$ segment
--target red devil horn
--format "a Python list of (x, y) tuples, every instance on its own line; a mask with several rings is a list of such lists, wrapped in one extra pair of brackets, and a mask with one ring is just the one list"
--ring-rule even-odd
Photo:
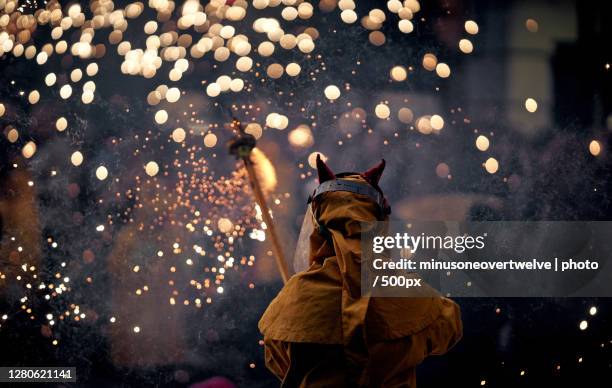
[(320, 154), (317, 154), (316, 161), (319, 183), (320, 184), (326, 181), (336, 179), (335, 175), (327, 165), (321, 158)]
[(385, 167), (386, 163), (384, 159), (382, 159), (380, 163), (374, 167), (373, 167), (364, 172), (362, 176), (372, 184), (374, 185), (378, 185), (378, 183), (381, 177)]

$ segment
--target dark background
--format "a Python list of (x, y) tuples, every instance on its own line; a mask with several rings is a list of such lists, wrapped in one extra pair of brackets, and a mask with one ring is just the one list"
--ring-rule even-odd
[[(289, 115), (291, 126), (313, 122), (314, 146), (303, 149), (288, 146), (286, 132), (267, 129), (258, 144), (276, 166), (279, 183), (273, 196), (285, 200), (273, 207), (289, 254), (304, 213), (307, 194), (315, 183), (306, 159), (312, 151), (324, 152), (334, 170), (363, 170), (385, 156), (388, 166), (380, 184), (392, 205), (394, 218), (505, 220), (611, 220), (610, 132), (612, 128), (610, 64), (610, 13), (606, 1), (481, 1), (424, 1), (412, 34), (401, 35), (393, 22), (382, 26), (388, 42), (379, 48), (368, 43), (368, 32), (359, 26), (347, 26), (339, 22), (339, 12), (318, 14), (306, 24), (315, 26), (321, 34), (315, 52), (323, 58), (304, 59), (300, 53), (280, 53), (282, 64), (295, 59), (305, 71), (320, 70), (315, 83), (305, 77), (277, 80), (240, 95), (221, 95), (216, 104), (204, 96), (200, 83), (234, 64), (213, 67), (209, 56), (193, 64), (178, 86), (198, 97), (182, 97), (178, 105), (195, 102), (197, 115), (208, 123), (227, 122), (228, 105), (250, 102)], [(10, 108), (0, 120), (3, 129), (10, 125), (20, 129), (20, 139), (15, 145), (0, 137), (1, 271), (12, 275), (20, 270), (11, 257), (16, 248), (9, 238), (17, 233), (29, 260), (38, 260), (41, 278), (52, 278), (61, 261), (68, 262), (73, 284), (81, 284), (94, 275), (94, 286), (73, 286), (68, 296), (48, 302), (31, 294), (35, 320), (20, 309), (24, 283), (0, 279), (0, 315), (6, 312), (10, 318), (0, 322), (0, 365), (77, 366), (79, 386), (185, 386), (212, 376), (226, 376), (240, 386), (276, 386), (275, 380), (265, 368), (257, 320), (281, 286), (264, 244), (244, 240), (238, 254), (253, 254), (262, 259), (252, 268), (241, 267), (226, 277), (224, 293), (203, 309), (167, 307), (166, 274), (156, 262), (147, 267), (152, 289), (158, 281), (161, 290), (137, 300), (131, 292), (144, 281), (115, 263), (118, 241), (135, 241), (128, 256), (139, 263), (156, 252), (160, 237), (185, 234), (161, 221), (153, 229), (135, 232), (129, 218), (147, 223), (158, 215), (148, 210), (135, 210), (144, 199), (114, 198), (114, 192), (140, 187), (154, 194), (156, 186), (135, 179), (148, 159), (172, 166), (173, 159), (185, 159), (188, 151), (167, 141), (173, 125), (158, 127), (151, 120), (158, 107), (147, 107), (145, 96), (160, 83), (169, 83), (164, 69), (153, 81), (121, 75), (115, 47), (107, 44), (107, 53), (100, 63), (95, 103), (81, 105), (76, 87), (73, 99), (61, 101), (56, 90), (47, 92), (42, 80), (49, 70), (61, 75), (89, 62), (68, 55), (52, 57), (45, 71), (34, 62), (6, 54), (0, 62), (0, 101)], [(447, 356), (430, 358), (417, 370), (420, 387), (467, 386), (517, 387), (548, 386), (604, 387), (612, 376), (612, 304), (608, 297), (541, 299), (460, 299), (465, 337)], [(380, 100), (388, 100), (394, 111), (407, 104), (418, 115), (440, 113), (446, 120), (441, 134), (425, 136), (398, 120), (378, 121), (371, 112)], [(226, 176), (237, 166), (221, 145), (231, 134), (218, 130), (219, 146), (213, 151), (202, 150), (215, 177)], [(63, 311), (76, 303), (92, 318), (46, 328), (46, 311)], [(442, 80), (421, 68), (422, 55), (431, 51), (451, 66), (452, 77)], [(321, 95), (326, 84), (352, 84), (339, 103), (328, 104)], [(369, 113), (365, 123), (343, 120), (345, 100)], [(388, 70), (395, 65), (414, 66), (405, 83), (389, 83)], [(133, 43), (142, 45), (142, 17), (125, 33)], [(75, 148), (83, 151), (87, 159), (80, 169), (70, 168), (68, 157)], [(39, 151), (28, 161), (19, 156), (26, 140), (35, 140)], [(42, 101), (32, 107), (18, 91), (40, 89)], [(473, 147), (477, 134), (488, 134), (491, 148), (483, 153)], [(500, 170), (492, 176), (480, 166), (491, 155), (500, 162)], [(456, 49), (461, 37), (471, 38), (475, 52), (465, 56)], [(103, 162), (113, 178), (101, 183), (94, 176), (95, 167)], [(462, 27), (467, 18), (479, 22), (480, 33), (469, 37)], [(72, 123), (65, 133), (56, 133), (53, 123), (62, 114)], [(93, 230), (113, 213), (114, 226), (101, 235)], [(539, 111), (530, 115), (523, 106), (526, 97), (536, 98)], [(596, 158), (587, 150), (592, 139), (601, 142), (603, 152)], [(36, 45), (48, 42), (48, 27), (37, 30)], [(358, 2), (359, 15), (384, 2)], [(529, 32), (524, 24), (528, 17), (538, 21), (538, 32)], [(87, 248), (96, 254), (93, 263), (83, 263), (82, 254)], [(177, 182), (176, 174), (158, 178), (170, 188)], [(290, 101), (306, 105), (316, 120), (299, 111)], [(265, 115), (246, 116), (237, 108), (239, 118), (265, 122)], [(440, 162), (449, 166), (451, 176), (435, 174)], [(144, 328), (139, 338), (130, 333), (134, 321)], [(125, 313), (114, 327), (107, 322), (119, 310)], [(203, 212), (219, 212), (215, 204), (202, 204)], [(60, 242), (60, 250), (50, 248), (47, 237)], [(186, 284), (192, 275), (186, 272), (176, 276)], [(70, 184), (77, 184), (78, 194), (69, 196)], [(194, 138), (207, 130), (195, 124)], [(96, 34), (96, 41), (106, 41), (106, 32)], [(589, 328), (580, 331), (579, 323), (586, 318)], [(278, 16), (279, 8), (261, 13)], [(251, 74), (245, 78), (254, 84), (260, 82)], [(590, 307), (597, 306), (597, 315), (589, 316)], [(61, 173), (53, 179), (49, 173), (53, 168)], [(170, 115), (181, 110), (168, 106)], [(35, 189), (25, 188), (32, 179)]]

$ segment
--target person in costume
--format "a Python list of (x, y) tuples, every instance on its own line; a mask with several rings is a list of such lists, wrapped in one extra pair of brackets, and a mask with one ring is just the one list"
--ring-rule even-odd
[(259, 328), (264, 337), (266, 367), (280, 379), (282, 387), (416, 387), (415, 369), (428, 355), (444, 355), (462, 336), (462, 325), (458, 305), (449, 299), (436, 295), (414, 298), (388, 298), (361, 296), (361, 234), (362, 222), (387, 221), (391, 210), (378, 184), (385, 166), (385, 161), (363, 173), (344, 173), (335, 175), (318, 155), (316, 161), (320, 185), (310, 198), (305, 223), (311, 225), (306, 238), (301, 236), (296, 253), (300, 254), (300, 246), (308, 255), (308, 267), (291, 278), (267, 308), (259, 323)]

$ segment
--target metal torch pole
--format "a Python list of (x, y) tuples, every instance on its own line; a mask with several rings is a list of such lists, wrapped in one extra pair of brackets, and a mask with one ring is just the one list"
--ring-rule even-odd
[(248, 156), (243, 157), (243, 161), (248, 174), (249, 180), (256, 200), (261, 210), (263, 219), (267, 227), (272, 244), (273, 251), (278, 268), (284, 283), (288, 282), (289, 276), (288, 269), (281, 246), (270, 211), (269, 209), (254, 169), (253, 163), (250, 159), (250, 152)]
[(256, 144), (255, 138), (251, 134), (246, 134), (241, 124), (237, 119), (233, 119), (231, 125), (234, 129), (238, 129), (240, 135), (234, 138), (229, 144), (229, 152), (242, 160), (246, 169), (250, 184), (254, 194), (256, 203), (259, 205), (262, 215), (263, 221), (265, 222), (267, 229), (266, 235), (268, 235), (272, 243), (272, 248), (276, 263), (284, 283), (288, 282), (289, 276), (289, 272), (271, 214), (269, 209), (255, 170), (253, 161), (251, 159), (251, 152)]

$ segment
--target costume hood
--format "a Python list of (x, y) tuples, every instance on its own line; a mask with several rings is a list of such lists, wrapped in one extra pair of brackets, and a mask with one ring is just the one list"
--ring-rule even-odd
[[(308, 238), (307, 269), (294, 275), (271, 303), (259, 323), (260, 330), (266, 337), (281, 341), (332, 344), (346, 344), (357, 332), (375, 340), (387, 340), (411, 335), (432, 323), (441, 314), (441, 304), (437, 297), (407, 298), (373, 298), (361, 295), (361, 234), (368, 223), (387, 220), (388, 206), (381, 206), (369, 196), (346, 191), (328, 191), (311, 200), (311, 215), (307, 212), (306, 217), (310, 217), (313, 224)], [(384, 168), (384, 162), (362, 174), (354, 173), (335, 175), (318, 157), (317, 162), (320, 184), (334, 178), (369, 184), (379, 190), (378, 183)], [(298, 243), (297, 256), (306, 254), (305, 245)]]

